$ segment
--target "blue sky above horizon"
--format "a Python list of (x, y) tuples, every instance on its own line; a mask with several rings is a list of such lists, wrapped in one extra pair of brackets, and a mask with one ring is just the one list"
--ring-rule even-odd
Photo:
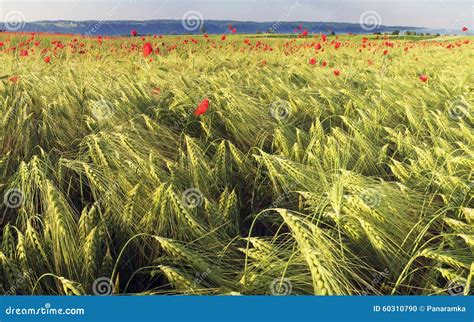
[(5, 21), (5, 17), (13, 12), (18, 13), (27, 21), (48, 20), (139, 20), (162, 19), (181, 19), (188, 11), (198, 11), (205, 20), (276, 21), (308, 21), (349, 22), (358, 23), (362, 14), (368, 11), (376, 12), (380, 18), (380, 22), (384, 25), (415, 26), (434, 28), (458, 29), (464, 26), (474, 30), (474, 0), (400, 0), (396, 1), (380, 0), (260, 0), (48, 0), (44, 1), (36, 0), (0, 0), (0, 21)]

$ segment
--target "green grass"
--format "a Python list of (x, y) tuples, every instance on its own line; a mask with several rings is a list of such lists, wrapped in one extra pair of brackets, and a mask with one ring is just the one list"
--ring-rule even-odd
[[(464, 44), (465, 37), (430, 41), (394, 40), (393, 48), (383, 45), (388, 40), (371, 38), (366, 49), (361, 47), (362, 36), (341, 36), (342, 47), (336, 50), (329, 42), (323, 44), (325, 51), (316, 53), (313, 47), (320, 39), (280, 39), (252, 38), (250, 47), (242, 42), (246, 36), (211, 37), (208, 44), (201, 35), (198, 44), (182, 44), (186, 37), (146, 38), (161, 50), (151, 61), (141, 54), (141, 38), (104, 39), (101, 46), (95, 39), (68, 36), (0, 34), (0, 63), (0, 197), (1, 232), (0, 267), (0, 291), (11, 294), (97, 294), (97, 279), (108, 278), (114, 294), (314, 294), (318, 295), (401, 294), (468, 294), (472, 292), (474, 234), (473, 229), (474, 136), (472, 107), (474, 103), (474, 54), (472, 42)], [(210, 99), (210, 109), (199, 118), (192, 113), (203, 98)], [(19, 50), (7, 50), (22, 43), (30, 51), (28, 57), (20, 57)], [(67, 47), (53, 50), (55, 38)], [(426, 84), (418, 80), (421, 73), (430, 76)], [(258, 40), (268, 45), (267, 50), (254, 46)], [(311, 57), (317, 58), (317, 65), (308, 64)], [(45, 56), (51, 56), (51, 63), (42, 62)], [(335, 69), (342, 71), (338, 78), (332, 73)]]

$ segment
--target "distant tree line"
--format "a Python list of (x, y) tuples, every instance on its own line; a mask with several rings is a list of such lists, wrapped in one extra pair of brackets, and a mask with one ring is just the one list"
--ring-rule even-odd
[[(429, 33), (418, 33), (415, 31), (406, 31), (405, 30), (404, 35), (409, 36), (430, 36), (433, 34)], [(392, 35), (397, 36), (401, 34), (401, 32), (400, 30), (396, 30), (391, 33), (387, 33), (375, 32), (372, 34), (377, 35)], [(440, 36), (440, 34), (438, 33), (434, 35), (436, 36)]]

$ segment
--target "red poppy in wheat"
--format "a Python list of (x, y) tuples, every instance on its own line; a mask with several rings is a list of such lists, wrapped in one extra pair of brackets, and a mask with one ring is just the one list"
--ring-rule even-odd
[(467, 27), (463, 27), (462, 30), (463, 32), (467, 32), (469, 29)]
[(20, 56), (25, 57), (29, 55), (29, 52), (27, 50), (23, 50), (22, 52), (21, 50)]
[(44, 62), (46, 63), (50, 63), (51, 59), (51, 58), (52, 57), (48, 56), (44, 58)]
[(333, 72), (335, 76), (339, 76), (341, 72), (339, 71), (341, 70), (336, 70), (338, 69), (334, 70)]
[(325, 61), (324, 60), (321, 64), (322, 67), (326, 67), (327, 66), (327, 62)]
[(232, 33), (235, 33), (233, 34), (237, 33), (237, 29), (235, 28), (233, 28), (232, 31)]
[(136, 37), (138, 34), (137, 30), (133, 29), (132, 31), (131, 29), (131, 35), (134, 37)]
[(222, 35), (221, 40), (224, 41), (226, 40), (226, 35)]
[(388, 55), (389, 51), (388, 50), (384, 50), (383, 55)]
[(427, 75), (420, 75), (419, 77), (420, 81), (425, 82), (427, 82), (429, 78)]
[(11, 76), (9, 79), (10, 82), (15, 83), (18, 81), (19, 77), (19, 76), (14, 75), (16, 76)]
[(3, 47), (4, 45), (4, 43), (2, 42), (0, 42), (0, 47)]
[(341, 43), (340, 42), (336, 42), (334, 46), (335, 48), (336, 49), (337, 49), (341, 47)]
[(147, 57), (153, 53), (153, 49), (151, 44), (149, 43), (145, 43), (143, 47), (143, 53), (144, 57)]
[(197, 116), (203, 115), (208, 110), (210, 102), (208, 102), (210, 101), (206, 98), (202, 100), (196, 109), (194, 113)]
[(309, 63), (312, 65), (315, 65), (317, 61), (316, 60), (315, 58), (311, 58)]

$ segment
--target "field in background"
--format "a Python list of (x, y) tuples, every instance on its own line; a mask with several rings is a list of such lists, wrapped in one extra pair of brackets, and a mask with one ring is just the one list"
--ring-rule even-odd
[(381, 36), (312, 36), (291, 39), (236, 35), (94, 38), (70, 35), (0, 33), (0, 291), (4, 294), (313, 294), (317, 295), (406, 294), (468, 294), (472, 292), (474, 237), (473, 227), (474, 149), (473, 113), (474, 95), (474, 41), (466, 37), (398, 39)]

